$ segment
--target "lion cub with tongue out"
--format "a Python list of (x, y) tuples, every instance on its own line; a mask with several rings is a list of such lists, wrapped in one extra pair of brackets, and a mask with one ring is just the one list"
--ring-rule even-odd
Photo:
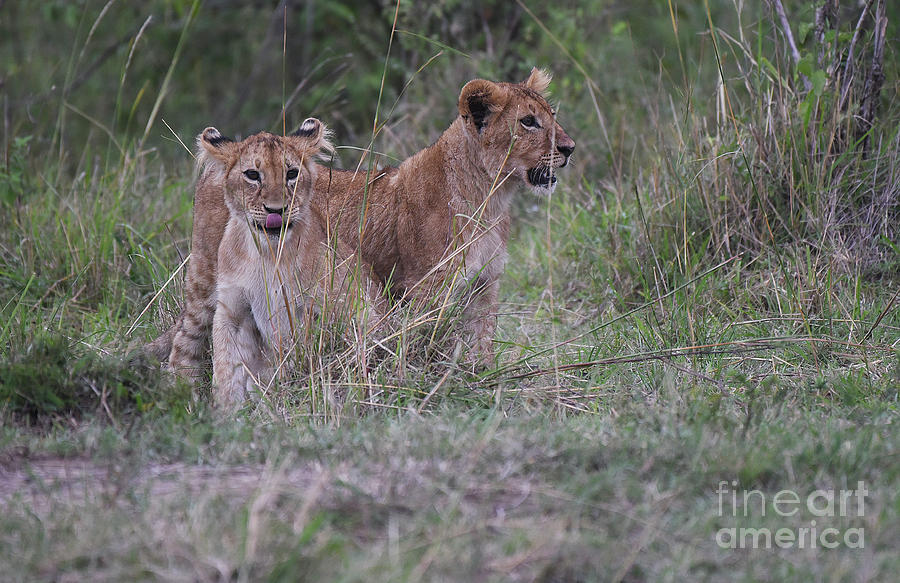
[(353, 253), (338, 247), (336, 237), (329, 237), (320, 214), (309, 204), (317, 168), (313, 160), (324, 150), (331, 150), (323, 123), (310, 117), (293, 136), (279, 136), (263, 132), (236, 143), (210, 126), (198, 137), (199, 151), (198, 162), (204, 172), (220, 173), (219, 182), (224, 184), (224, 199), (229, 214), (219, 249), (216, 279), (216, 305), (213, 323), (213, 395), (216, 405), (232, 409), (246, 399), (254, 387), (266, 386), (276, 370), (282, 370), (292, 362), (291, 354), (308, 333), (315, 318), (348, 318), (363, 326), (375, 322), (379, 292), (366, 266), (357, 264)]

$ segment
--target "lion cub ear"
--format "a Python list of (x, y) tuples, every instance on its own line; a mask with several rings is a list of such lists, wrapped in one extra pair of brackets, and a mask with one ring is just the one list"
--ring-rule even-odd
[(330, 133), (325, 124), (315, 118), (307, 118), (296, 131), (291, 134), (292, 137), (302, 138), (309, 147), (324, 151), (332, 152), (334, 148), (329, 140)]
[(214, 160), (224, 164), (229, 160), (234, 142), (231, 138), (224, 136), (215, 127), (206, 127), (197, 138), (198, 150), (198, 163), (202, 165), (206, 163)]
[(505, 89), (498, 84), (485, 80), (477, 79), (469, 82), (462, 88), (458, 105), (460, 115), (467, 122), (471, 121), (479, 134), (487, 124), (491, 116), (502, 110), (508, 100), (508, 96)]
[(548, 88), (553, 76), (546, 70), (533, 67), (530, 74), (523, 84), (527, 87), (543, 95)]

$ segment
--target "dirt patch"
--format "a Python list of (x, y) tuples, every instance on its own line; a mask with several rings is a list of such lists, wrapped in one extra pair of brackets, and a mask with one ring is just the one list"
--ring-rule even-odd
[(275, 476), (281, 486), (304, 491), (322, 478), (324, 470), (316, 464), (300, 464), (277, 472), (263, 465), (201, 466), (181, 463), (161, 464), (153, 463), (137, 468), (124, 463), (104, 463), (84, 458), (56, 458), (21, 459), (0, 463), (0, 506), (18, 499), (30, 503), (36, 510), (54, 503), (84, 503), (106, 499), (115, 499), (127, 493), (140, 493), (153, 499), (167, 496), (191, 494), (237, 496), (246, 496), (271, 483)]
[[(331, 468), (309, 460), (293, 460), (276, 466), (257, 464), (205, 466), (182, 463), (152, 463), (139, 467), (126, 461), (98, 461), (87, 458), (42, 457), (35, 458), (17, 456), (0, 461), (0, 507), (19, 501), (39, 512), (63, 505), (100, 504), (152, 500), (158, 502), (185, 496), (195, 500), (221, 496), (241, 504), (254, 497), (271, 501), (287, 497), (326, 507), (374, 505), (413, 512), (449, 498), (457, 498), (456, 504), (464, 513), (483, 516), (499, 516), (531, 505), (535, 485), (528, 480), (506, 478), (501, 485), (481, 476), (459, 474), (441, 464), (408, 460), (401, 462), (353, 467), (343, 464)], [(448, 495), (448, 478), (452, 473), (458, 498)]]

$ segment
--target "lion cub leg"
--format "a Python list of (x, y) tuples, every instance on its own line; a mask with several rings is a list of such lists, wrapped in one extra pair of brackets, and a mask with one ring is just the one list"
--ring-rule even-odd
[(463, 362), (478, 367), (491, 367), (494, 361), (493, 340), (496, 331), (499, 289), (499, 280), (486, 283), (479, 283), (479, 287), (473, 290), (468, 303), (462, 314), (463, 321), (460, 333), (460, 338), (464, 348), (469, 348), (464, 353)]
[(204, 379), (209, 363), (210, 334), (217, 303), (215, 289), (215, 264), (209, 266), (194, 260), (190, 265), (186, 283), (186, 299), (185, 308), (178, 320), (172, 342), (171, 351), (168, 356), (170, 370), (178, 375), (195, 383)]
[(228, 288), (217, 291), (220, 298), (212, 325), (213, 347), (213, 400), (216, 406), (231, 410), (236, 408), (244, 402), (261, 379), (267, 377), (268, 367), (266, 356), (268, 352), (266, 344), (259, 330), (250, 305), (241, 288)]

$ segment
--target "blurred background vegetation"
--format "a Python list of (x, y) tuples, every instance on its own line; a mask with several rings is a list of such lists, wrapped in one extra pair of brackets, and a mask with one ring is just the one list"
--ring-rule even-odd
[[(388, 0), (245, 2), (226, 0), (154, 0), (142, 2), (53, 1), (41, 2), (3, 1), (0, 19), (5, 152), (15, 147), (15, 138), (34, 137), (28, 149), (43, 152), (58, 145), (72, 165), (88, 146), (97, 150), (111, 134), (121, 145), (141, 136), (151, 121), (147, 144), (169, 159), (182, 157), (162, 119), (181, 136), (192, 136), (209, 123), (238, 134), (258, 129), (279, 130), (284, 103), (289, 126), (312, 114), (329, 121), (343, 143), (365, 144), (370, 137), (396, 5)], [(401, 2), (385, 78), (383, 104), (392, 105), (408, 82), (413, 81), (393, 118), (433, 136), (455, 116), (455, 98), (462, 83), (477, 76), (499, 80), (523, 79), (534, 64), (549, 68), (556, 75), (555, 92), (566, 121), (579, 128), (580, 150), (612, 156), (611, 146), (621, 152), (622, 129), (634, 127), (688, 83), (702, 91), (692, 105), (712, 114), (717, 73), (709, 41), (708, 16), (703, 3), (632, 2), (600, 0), (563, 1), (552, 6), (492, 0), (482, 1)], [(731, 2), (712, 2), (709, 16), (717, 27), (734, 32), (739, 14), (760, 24), (763, 36), (775, 35), (764, 2), (750, 3), (738, 13)], [(797, 3), (798, 20), (813, 18), (809, 3)], [(152, 112), (159, 96), (163, 98), (157, 115)], [(725, 54), (725, 65), (732, 72), (733, 60)], [(602, 177), (608, 168), (590, 168)]]
[[(570, 0), (549, 4), (506, 0), (425, 2), (286, 0), (270, 2), (155, 0), (140, 3), (92, 0), (0, 3), (0, 84), (3, 112), (3, 173), (0, 194), (8, 203), (24, 195), (37, 176), (73, 175), (100, 160), (109, 165), (111, 151), (182, 166), (186, 156), (175, 135), (187, 144), (207, 124), (236, 135), (282, 128), (282, 105), (288, 130), (309, 115), (322, 117), (336, 132), (337, 142), (364, 148), (371, 138), (376, 112), (387, 125), (375, 147), (400, 159), (430, 143), (455, 116), (457, 91), (470, 77), (521, 80), (535, 64), (555, 74), (553, 89), (564, 122), (578, 142), (579, 170), (592, 186), (592, 198), (604, 198), (603, 180), (613, 179), (618, 187), (642, 164), (660, 162), (660, 143), (680, 132), (676, 147), (691, 130), (678, 122), (700, 121), (727, 130), (725, 116), (758, 134), (751, 117), (770, 105), (773, 90), (782, 93), (781, 105), (790, 108), (806, 103), (806, 125), (810, 106), (806, 91), (793, 92), (799, 70), (817, 75), (813, 96), (823, 102), (819, 117), (828, 117), (824, 80), (840, 83), (845, 62), (867, 58), (874, 26), (858, 20), (864, 2), (788, 2), (787, 9), (804, 60), (794, 63), (770, 2), (636, 2), (601, 0)], [(880, 94), (883, 128), (897, 121), (896, 43), (888, 42), (884, 62), (888, 84)], [(816, 7), (833, 5), (829, 39), (816, 39)], [(887, 1), (888, 39), (895, 39), (900, 7)], [(730, 85), (726, 115), (718, 67)], [(826, 49), (834, 53), (834, 71), (821, 60)], [(797, 119), (774, 129), (786, 133)], [(743, 136), (726, 136), (735, 147)], [(717, 47), (709, 30), (719, 30)], [(864, 35), (851, 41), (855, 28)], [(666, 157), (680, 154), (669, 147)]]
[[(4, 152), (16, 148), (14, 139), (32, 135), (29, 152), (62, 151), (71, 168), (85, 151), (96, 152), (111, 135), (122, 145), (141, 136), (152, 122), (146, 144), (164, 158), (179, 159), (183, 153), (162, 121), (183, 137), (191, 137), (209, 123), (236, 134), (281, 128), (281, 108), (285, 104), (288, 127), (309, 115), (319, 115), (333, 127), (342, 143), (364, 145), (370, 138), (396, 6), (388, 0), (246, 2), (226, 0), (154, 0), (142, 2), (52, 1), (44, 2), (5, 1), (0, 18), (5, 122)], [(384, 82), (383, 104), (393, 105), (407, 83), (412, 82), (392, 118), (397, 132), (414, 130), (432, 138), (455, 117), (455, 99), (462, 84), (474, 76), (506, 81), (523, 79), (533, 65), (545, 66), (556, 75), (555, 92), (569, 125), (586, 125), (579, 134), (580, 150), (612, 155), (602, 133), (613, 139), (647, 112), (647, 99), (659, 99), (657, 77), (666, 70), (662, 88), (670, 91), (682, 85), (684, 72), (672, 79), (682, 57), (689, 64), (708, 59), (710, 47), (702, 38), (708, 16), (701, 3), (672, 5), (680, 29), (675, 36), (666, 2), (563, 1), (552, 6), (491, 0), (484, 1), (401, 2)], [(718, 26), (733, 28), (736, 14), (730, 3), (715, 2), (710, 14)], [(691, 83), (715, 81), (716, 69), (707, 63), (700, 81), (691, 71)], [(594, 112), (594, 100), (607, 126), (602, 132)], [(762, 5), (748, 12), (760, 20), (767, 17)], [(162, 99), (157, 115), (153, 110), (160, 95)], [(417, 149), (422, 145), (416, 138), (409, 147)], [(599, 177), (607, 168), (592, 168)], [(590, 117), (572, 119), (576, 112)]]

